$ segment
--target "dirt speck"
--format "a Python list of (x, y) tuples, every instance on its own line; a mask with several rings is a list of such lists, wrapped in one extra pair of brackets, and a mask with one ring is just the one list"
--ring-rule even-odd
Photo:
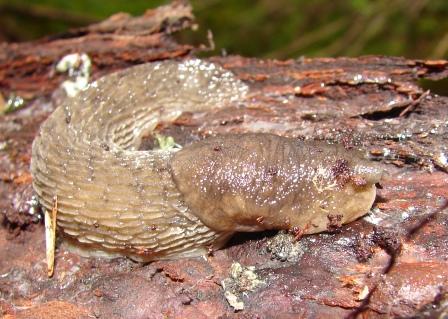
[(279, 260), (283, 262), (285, 261), (294, 262), (299, 260), (304, 253), (304, 248), (300, 241), (296, 240), (295, 236), (284, 231), (280, 231), (278, 234), (273, 237), (267, 242), (266, 251), (271, 254), (271, 259)]

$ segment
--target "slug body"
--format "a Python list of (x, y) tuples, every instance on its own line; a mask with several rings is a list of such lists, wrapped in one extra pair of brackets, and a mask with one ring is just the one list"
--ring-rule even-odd
[(229, 72), (214, 64), (196, 60), (182, 62), (164, 62), (140, 65), (101, 78), (75, 97), (66, 99), (44, 123), (33, 144), (31, 167), (34, 188), (44, 209), (52, 210), (55, 198), (58, 203), (57, 223), (60, 231), (73, 248), (85, 255), (125, 256), (144, 261), (200, 255), (222, 246), (234, 232), (297, 228), (309, 233), (326, 230), (334, 215), (344, 224), (361, 216), (370, 209), (376, 194), (375, 184), (382, 173), (354, 151), (347, 151), (341, 146), (315, 142), (304, 142), (268, 134), (248, 134), (221, 136), (194, 143), (181, 149), (138, 151), (143, 136), (151, 133), (160, 122), (173, 121), (184, 112), (199, 112), (229, 104), (244, 98), (249, 88)]

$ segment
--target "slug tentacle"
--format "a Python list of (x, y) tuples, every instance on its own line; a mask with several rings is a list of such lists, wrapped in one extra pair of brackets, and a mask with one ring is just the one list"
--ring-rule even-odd
[(122, 255), (144, 261), (200, 255), (222, 246), (235, 231), (253, 231), (276, 228), (281, 229), (300, 228), (305, 233), (319, 232), (355, 219), (369, 211), (375, 197), (375, 185), (382, 171), (363, 159), (359, 153), (346, 150), (341, 146), (315, 142), (305, 142), (268, 134), (248, 134), (221, 136), (194, 143), (181, 149), (138, 151), (142, 137), (152, 132), (160, 122), (174, 120), (184, 112), (199, 112), (227, 105), (245, 98), (248, 88), (231, 73), (214, 64), (196, 60), (189, 60), (182, 62), (164, 62), (141, 65), (103, 77), (73, 98), (67, 98), (44, 123), (33, 144), (31, 167), (34, 188), (42, 205), (51, 211), (54, 196), (58, 198), (57, 224), (64, 237), (83, 254)]

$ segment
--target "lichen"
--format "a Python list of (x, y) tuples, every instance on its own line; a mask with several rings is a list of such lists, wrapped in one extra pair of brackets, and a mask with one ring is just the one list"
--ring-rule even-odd
[(229, 304), (235, 311), (239, 311), (244, 309), (244, 303), (242, 299), (242, 296), (254, 291), (265, 283), (263, 280), (259, 279), (257, 274), (255, 272), (255, 266), (244, 266), (237, 262), (235, 262), (231, 265), (229, 273), (229, 277), (223, 280), (221, 283), (224, 290), (224, 295), (227, 300)]
[(78, 92), (87, 88), (89, 82), (92, 64), (90, 58), (87, 54), (83, 53), (76, 53), (72, 54), (69, 54), (65, 56), (57, 63), (56, 67), (56, 71), (62, 73), (68, 72), (70, 79), (63, 82), (61, 86), (65, 91), (68, 96), (72, 97), (78, 94)]

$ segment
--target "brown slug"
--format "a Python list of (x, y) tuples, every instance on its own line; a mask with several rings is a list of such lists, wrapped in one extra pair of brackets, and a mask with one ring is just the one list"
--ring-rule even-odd
[(143, 136), (151, 133), (159, 122), (173, 121), (184, 112), (199, 112), (244, 100), (248, 90), (247, 86), (218, 65), (194, 59), (181, 62), (169, 61), (139, 65), (104, 77), (92, 83), (74, 98), (66, 98), (45, 122), (33, 144), (31, 167), (34, 188), (44, 209), (52, 210), (54, 197), (58, 200), (57, 226), (71, 247), (84, 255), (126, 256), (143, 261), (202, 255), (210, 249), (220, 248), (234, 232), (270, 229), (299, 229), (304, 233), (313, 233), (327, 230), (334, 219), (341, 223), (347, 223), (367, 213), (375, 199), (376, 185), (380, 178), (382, 170), (363, 158), (360, 152), (321, 142), (306, 142), (274, 135), (253, 133), (212, 137), (186, 146), (181, 149), (138, 151)]

